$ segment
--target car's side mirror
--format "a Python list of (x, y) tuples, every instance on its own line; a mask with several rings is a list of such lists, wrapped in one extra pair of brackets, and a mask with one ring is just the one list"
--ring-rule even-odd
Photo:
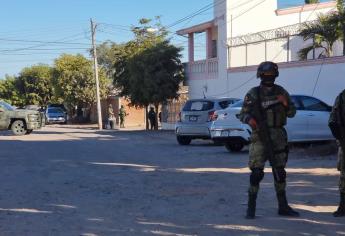
[(328, 106), (327, 109), (327, 111), (331, 112), (332, 110), (332, 106)]

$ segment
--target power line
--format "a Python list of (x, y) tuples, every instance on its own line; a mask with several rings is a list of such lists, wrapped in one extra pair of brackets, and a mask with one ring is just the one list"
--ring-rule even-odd
[(191, 19), (192, 18), (196, 17), (196, 16), (201, 14), (215, 7), (216, 6), (221, 4), (225, 2), (227, 0), (223, 0), (219, 2), (215, 4), (216, 3), (212, 3), (205, 6), (193, 13), (187, 16), (182, 18), (171, 24), (166, 27), (166, 29), (171, 28), (183, 22)]
[[(62, 50), (88, 50), (91, 48), (37, 48), (33, 49), (24, 49), (22, 50), (29, 51), (47, 51)], [(0, 52), (6, 52), (11, 51), (10, 49), (0, 49)]]
[[(37, 48), (46, 46), (48, 44), (46, 43), (43, 43), (33, 46), (23, 48), (11, 49), (2, 50), (2, 51), (0, 49), (0, 52), (9, 52), (23, 51)], [(56, 41), (60, 41), (72, 38), (78, 36), (82, 35), (80, 34), (85, 34), (88, 32), (82, 32), (84, 33), (80, 33), (65, 37), (62, 38)]]
[(233, 18), (232, 20), (234, 20), (242, 16), (250, 11), (254, 9), (266, 1), (267, 0), (262, 0), (262, 1), (249, 8), (243, 12)]
[(55, 44), (72, 45), (89, 45), (91, 44), (82, 43), (66, 42), (59, 41), (61, 42), (55, 41), (46, 41), (32, 40), (28, 40), (12, 39), (0, 38), (0, 41), (14, 42), (18, 42), (33, 43), (38, 43), (51, 44)]

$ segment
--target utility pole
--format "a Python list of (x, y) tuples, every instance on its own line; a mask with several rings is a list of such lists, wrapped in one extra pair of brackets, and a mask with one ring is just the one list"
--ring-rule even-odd
[(94, 68), (94, 73), (96, 84), (96, 94), (97, 108), (98, 122), (98, 126), (99, 130), (102, 130), (102, 118), (101, 109), (100, 92), (99, 85), (98, 68), (97, 55), (96, 48), (95, 37), (95, 33), (97, 25), (95, 25), (91, 18), (90, 20), (91, 24), (92, 41), (93, 49)]

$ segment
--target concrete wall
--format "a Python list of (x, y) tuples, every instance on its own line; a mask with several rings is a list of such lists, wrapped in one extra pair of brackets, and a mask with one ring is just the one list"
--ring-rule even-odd
[(145, 109), (138, 109), (134, 107), (130, 107), (129, 105), (129, 101), (126, 100), (122, 98), (120, 102), (121, 105), (125, 105), (124, 106), (128, 115), (125, 119), (125, 127), (139, 127), (144, 128), (145, 126)]
[[(277, 0), (255, 0), (251, 1), (243, 0), (227, 0), (227, 16), (228, 38), (231, 37), (230, 33), (232, 25), (232, 35), (234, 37), (277, 28), (289, 25), (291, 25), (307, 21), (315, 20), (318, 14), (322, 13), (326, 13), (334, 10), (334, 4), (325, 3), (315, 4), (298, 8), (298, 7), (287, 9), (282, 9), (281, 11), (277, 11)], [(231, 25), (231, 15), (232, 17), (232, 23)], [(215, 0), (216, 3), (219, 0)]]
[[(277, 82), (285, 86), (292, 93), (312, 95), (314, 86), (321, 67), (322, 68), (319, 80), (316, 87), (314, 95), (328, 103), (331, 104), (339, 91), (345, 88), (345, 81), (342, 77), (345, 70), (344, 65), (345, 61), (343, 57), (304, 62), (286, 63), (288, 61), (297, 61), (298, 57), (297, 53), (299, 49), (311, 43), (312, 42), (305, 42), (297, 37), (292, 37), (290, 44), (289, 58), (287, 51), (287, 42), (283, 40), (274, 40), (267, 43), (267, 53), (265, 57), (264, 43), (259, 43), (248, 45), (248, 48), (242, 47), (237, 47), (231, 48), (231, 52), (227, 50), (227, 41), (230, 37), (234, 37), (282, 27), (316, 19), (317, 15), (321, 13), (326, 13), (334, 10), (335, 6), (334, 2), (328, 3), (323, 3), (287, 9), (277, 10), (277, 0), (255, 0), (251, 1), (243, 0), (228, 0), (224, 2), (221, 0), (214, 0), (214, 15), (215, 23), (218, 28), (218, 78), (214, 79), (208, 79), (202, 76), (191, 76), (189, 83), (189, 93), (191, 98), (200, 98), (204, 96), (211, 97), (223, 97), (225, 96), (242, 98), (251, 87), (255, 86), (260, 82), (255, 78), (256, 68), (259, 63), (265, 60), (272, 60), (280, 63), (281, 70), (281, 75)], [(335, 47), (336, 56), (341, 55), (342, 47), (339, 42)], [(227, 71), (229, 66), (231, 66), (231, 72)], [(231, 61), (229, 61), (229, 55), (231, 55)], [(245, 58), (246, 50), (248, 56)], [(312, 58), (312, 53), (308, 58)]]
[[(280, 76), (276, 82), (286, 88), (290, 94), (312, 95), (322, 100), (330, 105), (332, 105), (336, 96), (345, 88), (345, 81), (344, 77), (345, 71), (345, 57), (337, 57), (335, 58), (330, 58), (310, 61), (290, 63), (280, 63)], [(228, 78), (225, 80), (220, 79), (212, 81), (212, 84), (208, 84), (208, 90), (206, 94), (207, 97), (225, 97), (223, 96), (243, 98), (250, 88), (258, 85), (259, 81), (256, 77), (256, 66), (247, 67), (239, 68), (228, 73)], [(190, 82), (190, 98), (198, 98), (202, 97), (202, 94), (204, 82), (202, 81), (195, 80)], [(225, 90), (223, 84), (228, 84), (229, 89)], [(313, 95), (314, 86), (316, 88)]]
[[(145, 127), (145, 110), (143, 109), (139, 109), (132, 107), (129, 106), (129, 102), (126, 99), (117, 97), (110, 97), (105, 100), (101, 100), (102, 112), (102, 117), (103, 123), (107, 123), (109, 115), (108, 112), (108, 108), (109, 104), (111, 104), (113, 108), (117, 124), (119, 124), (119, 109), (121, 105), (124, 105), (126, 111), (129, 115), (126, 117), (125, 122), (125, 126), (128, 127)], [(90, 112), (90, 116), (91, 122), (97, 122), (97, 113), (96, 106), (93, 106)]]

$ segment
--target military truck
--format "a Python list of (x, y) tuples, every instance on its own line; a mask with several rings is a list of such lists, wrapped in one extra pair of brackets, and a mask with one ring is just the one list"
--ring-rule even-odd
[(5, 102), (0, 100), (0, 130), (12, 130), (14, 135), (21, 135), (30, 134), (33, 130), (41, 128), (44, 124), (44, 119), (41, 113), (37, 111), (32, 110), (20, 109), (16, 109), (9, 104)]

